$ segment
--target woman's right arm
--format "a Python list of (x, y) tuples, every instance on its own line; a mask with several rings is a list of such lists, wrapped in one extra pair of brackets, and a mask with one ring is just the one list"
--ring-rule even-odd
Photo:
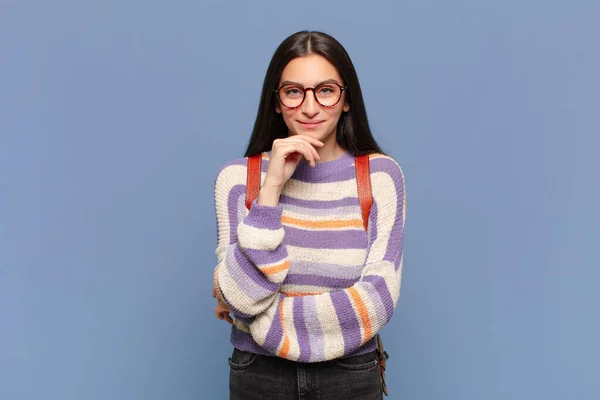
[(243, 218), (238, 214), (245, 211), (244, 203), (247, 172), (247, 157), (243, 163), (233, 162), (223, 167), (219, 172), (215, 181), (215, 205), (217, 221), (218, 238), (216, 252), (218, 263), (214, 273), (214, 285), (218, 298), (226, 304), (234, 315), (247, 318), (263, 313), (279, 296), (279, 289), (287, 275), (290, 264), (284, 240), (285, 232), (281, 222), (283, 209), (279, 202), (279, 196), (284, 185), (293, 173), (302, 156), (313, 165), (319, 156), (314, 146), (323, 146), (322, 142), (309, 137), (292, 136), (274, 141), (266, 175), (258, 197), (254, 200), (248, 213)]
[[(222, 168), (215, 181), (215, 206), (218, 232), (216, 254), (218, 261), (214, 274), (215, 287), (218, 297), (227, 305), (234, 315), (247, 318), (264, 312), (278, 295), (278, 290), (286, 276), (289, 268), (288, 254), (284, 242), (284, 231), (281, 221), (282, 207), (278, 205), (264, 205), (255, 200), (246, 216), (238, 214), (246, 211), (244, 206), (247, 163), (231, 163)], [(274, 194), (268, 194), (269, 199)]]

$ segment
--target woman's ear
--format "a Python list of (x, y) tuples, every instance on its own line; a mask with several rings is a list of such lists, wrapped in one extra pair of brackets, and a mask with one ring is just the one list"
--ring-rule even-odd
[(350, 109), (350, 105), (346, 102), (345, 102), (343, 107), (343, 111), (346, 112), (348, 112)]
[(279, 102), (275, 102), (275, 109), (276, 113), (281, 114), (281, 108)]

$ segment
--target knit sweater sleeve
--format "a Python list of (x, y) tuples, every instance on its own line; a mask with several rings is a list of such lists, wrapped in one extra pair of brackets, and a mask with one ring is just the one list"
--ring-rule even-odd
[(278, 291), (289, 270), (289, 261), (286, 248), (283, 242), (285, 234), (281, 221), (282, 207), (261, 205), (255, 199), (248, 212), (245, 206), (245, 192), (247, 159), (230, 163), (221, 168), (216, 178), (214, 195), (217, 224), (217, 243), (216, 254), (218, 262), (214, 272), (214, 283), (218, 296), (226, 303), (235, 316), (245, 318), (254, 316), (266, 310), (277, 297)]
[(283, 294), (251, 323), (250, 330), (254, 340), (270, 352), (284, 358), (304, 362), (324, 361), (350, 354), (371, 339), (390, 319), (399, 298), (403, 255), (403, 235), (405, 216), (405, 198), (403, 171), (393, 159), (386, 157), (378, 163), (384, 167), (371, 172), (374, 205), (369, 219), (368, 252), (359, 281), (349, 288), (305, 296), (288, 297)]

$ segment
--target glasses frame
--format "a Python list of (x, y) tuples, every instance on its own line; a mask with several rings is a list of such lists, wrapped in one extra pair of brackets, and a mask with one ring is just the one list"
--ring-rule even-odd
[[(306, 98), (306, 95), (309, 90), (312, 91), (316, 102), (323, 108), (332, 108), (336, 106), (341, 100), (343, 96), (343, 92), (348, 89), (348, 85), (344, 86), (334, 82), (325, 82), (314, 87), (302, 87), (299, 85), (289, 84), (285, 84), (277, 88), (273, 89), (280, 104), (287, 109), (296, 109), (302, 106)], [(315, 93), (315, 89), (325, 85), (330, 85), (332, 84), (338, 86), (340, 89), (340, 95), (338, 100), (332, 105), (323, 105), (318, 99)], [(284, 86), (300, 87), (303, 91), (303, 96), (302, 100), (298, 106), (294, 107), (290, 107), (286, 105), (282, 102), (280, 97), (279, 92)]]

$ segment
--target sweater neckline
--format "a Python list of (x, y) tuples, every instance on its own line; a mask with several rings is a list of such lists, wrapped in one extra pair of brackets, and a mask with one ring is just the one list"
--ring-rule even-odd
[[(315, 167), (311, 167), (308, 161), (303, 158), (300, 160), (291, 178), (304, 181), (317, 182), (327, 178), (333, 175), (341, 172), (348, 167), (354, 162), (354, 156), (346, 149), (342, 154), (342, 155), (335, 159), (323, 162), (316, 162)], [(269, 158), (271, 152), (268, 152)]]

